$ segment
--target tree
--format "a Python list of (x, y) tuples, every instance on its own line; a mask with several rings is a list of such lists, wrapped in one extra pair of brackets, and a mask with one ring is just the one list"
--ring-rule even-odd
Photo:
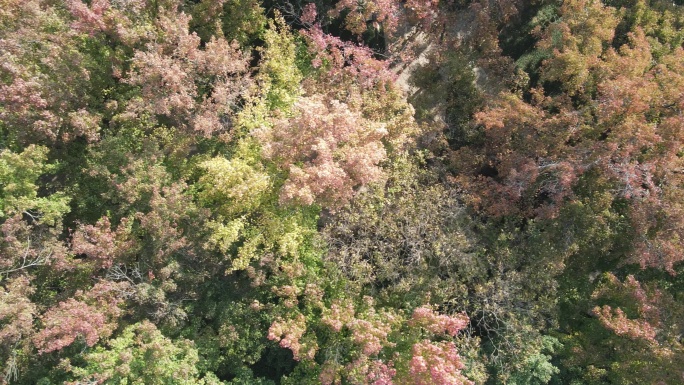
[(191, 341), (183, 340), (173, 341), (163, 335), (152, 323), (146, 321), (127, 327), (120, 336), (108, 342), (109, 348), (100, 347), (84, 355), (85, 367), (67, 365), (69, 369), (77, 379), (74, 384), (84, 381), (94, 381), (105, 384), (136, 383), (155, 384), (216, 384), (221, 383), (216, 379), (212, 380), (210, 376), (200, 380), (196, 365), (199, 359), (197, 351)]
[[(541, 34), (538, 49), (553, 52), (542, 64), (539, 73), (543, 88), (531, 89), (529, 101), (511, 93), (505, 93), (488, 107), (475, 115), (476, 121), (483, 129), (486, 139), (480, 148), (473, 146), (456, 151), (453, 158), (464, 183), (473, 184), (473, 203), (487, 207), (490, 213), (519, 214), (530, 217), (554, 217), (565, 203), (577, 201), (576, 188), (583, 175), (598, 171), (613, 184), (615, 201), (625, 199), (631, 204), (630, 214), (637, 237), (630, 261), (647, 266), (657, 266), (670, 270), (680, 259), (668, 250), (675, 250), (678, 237), (678, 206), (668, 198), (677, 180), (679, 131), (674, 129), (680, 117), (676, 111), (665, 106), (677, 104), (680, 97), (669, 92), (669, 86), (679, 84), (679, 70), (669, 65), (680, 53), (679, 48), (660, 57), (660, 64), (653, 65), (652, 47), (640, 26), (627, 34), (628, 43), (616, 50), (610, 46), (619, 20), (614, 9), (597, 2), (567, 2), (558, 10), (565, 18), (548, 26)], [(658, 220), (673, 224), (664, 226), (654, 225)], [(647, 213), (656, 213), (662, 219), (649, 218)], [(561, 89), (554, 89), (554, 84), (562, 84)], [(586, 13), (578, 11), (587, 7), (590, 11)]]
[(10, 280), (0, 288), (0, 331), (0, 353), (4, 363), (1, 369), (0, 383), (5, 384), (10, 383), (18, 378), (20, 369), (26, 366), (26, 357), (31, 353), (31, 346), (30, 339), (33, 333), (33, 323), (38, 312), (37, 306), (30, 300), (29, 296), (34, 293), (35, 288), (31, 286), (29, 278), (25, 274)]
[(307, 205), (315, 203), (334, 208), (344, 204), (352, 197), (355, 188), (377, 181), (381, 178), (383, 173), (379, 165), (387, 156), (381, 141), (388, 133), (382, 124), (366, 120), (344, 103), (319, 97), (300, 98), (294, 107), (294, 118), (276, 120), (272, 129), (257, 134), (263, 143), (265, 156), (273, 160), (283, 169), (288, 171), (288, 176), (280, 195), (281, 202), (295, 202)]
[(682, 308), (670, 291), (658, 286), (663, 281), (652, 281), (646, 284), (639, 282), (633, 275), (629, 275), (623, 280), (618, 279), (614, 274), (607, 273), (599, 278), (588, 305), (594, 307), (589, 311), (592, 317), (574, 325), (577, 331), (574, 337), (565, 337), (572, 353), (565, 357), (565, 364), (569, 371), (575, 371), (577, 378), (589, 383), (602, 383), (606, 381), (629, 384), (646, 383), (676, 384), (682, 376), (681, 365), (683, 358), (681, 342), (671, 333), (679, 333), (681, 329), (676, 320), (681, 318)]
[(62, 193), (57, 192), (48, 196), (38, 196), (39, 180), (41, 176), (54, 170), (54, 165), (46, 164), (48, 148), (31, 145), (18, 154), (6, 149), (0, 152), (0, 177), (5, 183), (0, 189), (0, 219), (2, 223), (1, 229), (3, 237), (0, 241), (0, 274), (7, 276), (28, 269), (49, 264), (60, 270), (70, 267), (65, 246), (59, 238), (59, 234), (62, 218), (69, 210), (68, 203), (70, 199)]
[(69, 28), (68, 21), (61, 8), (50, 3), (38, 0), (34, 1), (3, 1), (1, 40), (3, 65), (0, 71), (0, 102), (3, 106), (0, 115), (4, 134), (3, 143), (23, 146), (31, 144), (52, 144), (71, 141), (80, 137), (92, 142), (99, 138), (99, 125), (102, 117), (96, 108), (102, 105), (102, 98), (95, 89), (104, 86), (102, 73), (109, 72), (100, 66), (99, 52), (87, 52), (87, 37)]

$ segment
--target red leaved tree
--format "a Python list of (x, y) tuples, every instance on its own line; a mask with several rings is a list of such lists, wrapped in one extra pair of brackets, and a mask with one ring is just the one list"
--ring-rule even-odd
[(260, 130), (256, 134), (263, 143), (264, 155), (289, 173), (280, 194), (281, 202), (296, 202), (308, 205), (315, 203), (334, 208), (345, 204), (353, 195), (355, 188), (380, 180), (384, 174), (379, 164), (387, 157), (382, 139), (388, 134), (383, 124), (368, 120), (350, 106), (339, 101), (317, 96), (301, 98), (294, 106), (294, 117), (275, 120), (273, 128)]

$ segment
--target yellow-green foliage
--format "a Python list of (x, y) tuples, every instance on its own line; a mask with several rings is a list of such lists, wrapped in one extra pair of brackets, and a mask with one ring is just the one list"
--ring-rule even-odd
[(207, 223), (207, 227), (211, 232), (208, 246), (215, 248), (224, 253), (228, 252), (230, 248), (239, 238), (245, 226), (244, 216), (231, 221), (225, 224), (218, 221), (211, 221)]
[(257, 232), (257, 234), (247, 239), (239, 250), (238, 249), (237, 258), (233, 259), (231, 266), (227, 272), (242, 270), (246, 269), (252, 261), (256, 259), (259, 255), (259, 249), (263, 241), (263, 235)]
[(47, 224), (53, 224), (69, 211), (68, 203), (69, 198), (60, 193), (54, 194), (47, 197), (38, 197), (38, 178), (45, 173), (49, 172), (55, 168), (46, 164), (48, 149), (42, 146), (29, 145), (22, 153), (17, 153), (7, 150), (0, 151), (0, 218), (4, 218), (27, 211), (34, 213), (36, 217), (40, 217), (41, 221)]
[(301, 94), (300, 84), (303, 77), (296, 64), (297, 48), (293, 34), (281, 16), (277, 14), (276, 20), (269, 22), (269, 27), (264, 33), (264, 46), (260, 48), (262, 59), (259, 73), (256, 77), (254, 94), (245, 108), (239, 115), (238, 124), (247, 131), (269, 124), (268, 120), (274, 110), (287, 111), (294, 103)]
[(199, 196), (201, 202), (206, 206), (211, 206), (215, 212), (228, 218), (238, 214), (250, 212), (258, 207), (262, 200), (270, 191), (273, 179), (265, 172), (264, 167), (260, 164), (247, 143), (241, 143), (235, 155), (230, 159), (222, 157), (216, 157), (200, 164), (200, 168), (207, 173), (200, 178), (199, 183), (203, 188)]
[(193, 17), (192, 23), (194, 28), (203, 40), (208, 41), (214, 36), (222, 32), (228, 40), (235, 40), (242, 45), (248, 44), (254, 39), (261, 35), (266, 25), (266, 17), (262, 8), (259, 0), (231, 0), (225, 1), (203, 0), (191, 8)]
[(269, 29), (264, 33), (265, 47), (261, 51), (263, 56), (263, 60), (260, 66), (261, 73), (267, 81), (267, 97), (268, 103), (271, 108), (286, 108), (292, 105), (300, 93), (300, 84), (302, 80), (302, 75), (296, 64), (296, 45), (293, 36), (282, 17), (277, 16), (275, 20), (269, 23)]
[(87, 366), (83, 368), (72, 368), (73, 372), (80, 380), (108, 384), (144, 384), (148, 385), (161, 384), (169, 385), (174, 384), (209, 384), (218, 382), (201, 380), (196, 365), (199, 360), (198, 352), (191, 341), (183, 339), (174, 341), (164, 336), (149, 320), (127, 327), (119, 337), (110, 341), (108, 348), (100, 347), (84, 355)]

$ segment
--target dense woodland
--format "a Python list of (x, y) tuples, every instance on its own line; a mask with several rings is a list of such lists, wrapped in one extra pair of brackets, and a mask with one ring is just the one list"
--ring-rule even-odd
[(684, 384), (684, 0), (0, 0), (0, 384), (256, 384), (368, 384), (378, 385), (513, 384)]

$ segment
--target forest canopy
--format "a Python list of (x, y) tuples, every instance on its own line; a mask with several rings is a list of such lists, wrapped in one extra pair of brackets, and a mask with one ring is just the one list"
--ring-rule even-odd
[(0, 0), (0, 384), (111, 384), (300, 385), (684, 384), (684, 16), (684, 1), (674, 0)]

